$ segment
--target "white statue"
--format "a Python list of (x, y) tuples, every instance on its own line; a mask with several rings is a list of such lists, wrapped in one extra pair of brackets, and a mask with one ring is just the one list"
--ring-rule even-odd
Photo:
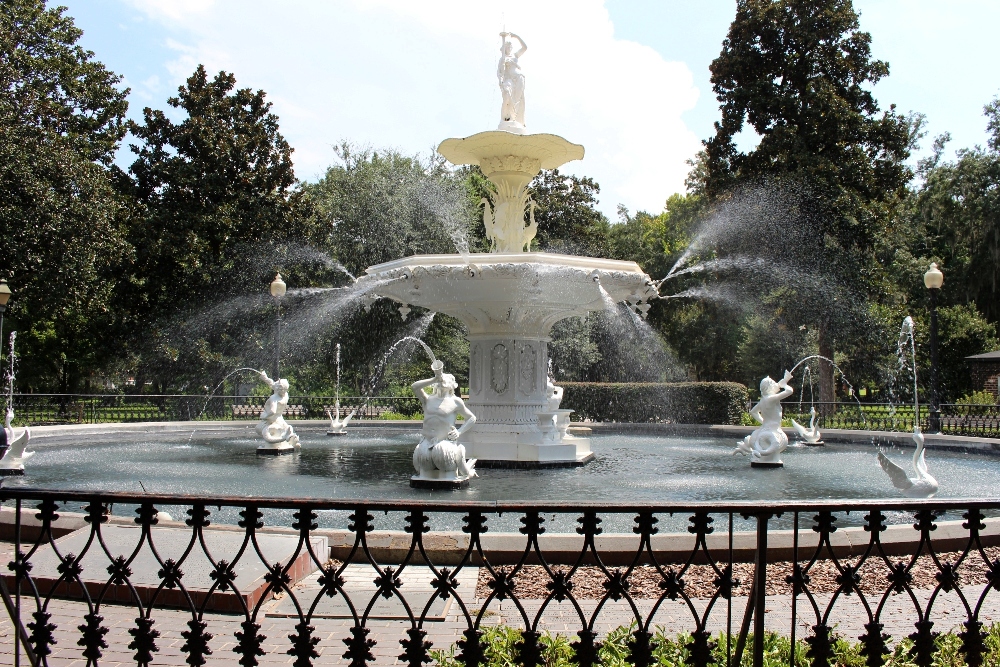
[(791, 422), (793, 427), (798, 435), (805, 444), (813, 446), (825, 444), (822, 441), (822, 435), (816, 424), (817, 420), (817, 413), (813, 405), (810, 410), (810, 420), (808, 429), (792, 419)]
[(333, 413), (327, 408), (326, 413), (330, 420), (330, 426), (327, 435), (337, 436), (346, 434), (349, 421), (354, 417), (355, 413), (353, 410), (341, 420), (340, 417), (340, 405), (338, 400), (335, 405), (335, 413)]
[[(524, 133), (525, 121), (525, 79), (518, 62), (519, 57), (524, 54), (527, 48), (524, 42), (518, 35), (507, 32), (502, 32), (501, 57), (498, 64), (497, 75), (502, 95), (501, 122), (498, 129), (520, 133)], [(514, 46), (510, 38), (516, 39), (520, 44), (519, 51), (513, 52)]]
[(751, 455), (751, 466), (768, 467), (782, 467), (780, 456), (788, 447), (788, 439), (781, 427), (782, 412), (781, 401), (791, 395), (794, 390), (787, 384), (792, 378), (791, 372), (785, 371), (783, 379), (776, 382), (768, 376), (763, 379), (760, 385), (761, 399), (750, 411), (750, 415), (754, 417), (761, 425), (749, 435), (737, 444), (734, 454), (739, 453)]
[(894, 486), (906, 496), (916, 498), (928, 498), (934, 496), (939, 488), (938, 482), (929, 474), (924, 455), (924, 437), (919, 427), (915, 425), (912, 438), (917, 446), (912, 459), (912, 465), (916, 474), (916, 478), (910, 478), (905, 470), (888, 459), (883, 452), (879, 451), (877, 455), (878, 461), (883, 470), (888, 474)]
[[(530, 197), (525, 187), (513, 192), (502, 185), (492, 192), (496, 206), (491, 208), (490, 200), (484, 197), (480, 200), (484, 208), (483, 219), (486, 236), (491, 245), (490, 252), (513, 253), (530, 250), (530, 244), (537, 234), (538, 226), (534, 214), (537, 204)], [(528, 225), (524, 220), (526, 212), (528, 216)]]
[[(443, 373), (443, 362), (436, 360), (431, 365), (435, 377), (414, 382), (411, 389), (422, 404), (424, 416), (420, 442), (413, 453), (413, 464), (417, 474), (411, 480), (418, 481), (444, 482), (450, 486), (476, 476), (474, 459), (465, 459), (465, 447), (457, 442), (463, 433), (470, 429), (476, 421), (476, 417), (466, 406), (461, 398), (454, 393), (458, 385), (453, 375)], [(463, 425), (456, 429), (457, 415), (463, 416)], [(428, 395), (423, 389), (432, 386), (432, 393)]]
[(0, 460), (0, 476), (24, 475), (24, 469), (23, 462), (32, 456), (35, 452), (26, 452), (25, 449), (30, 439), (30, 429), (26, 427), (17, 438), (11, 423), (13, 416), (12, 407), (8, 406), (3, 431), (3, 444), (8, 445)]
[(258, 453), (278, 453), (287, 452), (300, 447), (299, 440), (291, 425), (284, 420), (283, 414), (288, 404), (288, 394), (289, 384), (287, 379), (279, 379), (271, 380), (265, 371), (260, 371), (260, 379), (271, 388), (273, 393), (266, 401), (260, 416), (260, 420), (255, 428), (258, 433), (265, 441), (267, 445), (258, 448)]
[(546, 410), (550, 412), (554, 412), (559, 410), (564, 391), (563, 388), (555, 385), (553, 378), (549, 376), (546, 382), (546, 388), (545, 392), (546, 398)]

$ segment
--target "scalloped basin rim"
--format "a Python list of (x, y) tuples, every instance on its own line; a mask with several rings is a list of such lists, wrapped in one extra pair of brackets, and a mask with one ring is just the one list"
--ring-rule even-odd
[(419, 266), (443, 266), (460, 267), (472, 264), (480, 265), (505, 264), (532, 265), (574, 268), (645, 274), (636, 262), (539, 252), (527, 252), (525, 253), (473, 253), (467, 254), (415, 255), (372, 266), (366, 269), (366, 275), (373, 275), (401, 268), (413, 268)]
[(512, 155), (531, 158), (540, 160), (540, 166), (544, 169), (556, 168), (570, 161), (583, 159), (585, 152), (583, 145), (575, 144), (558, 135), (544, 133), (520, 135), (500, 130), (483, 131), (465, 138), (450, 138), (442, 141), (438, 148), (439, 153), (454, 164), (473, 164), (478, 165), (483, 158), (498, 157)]

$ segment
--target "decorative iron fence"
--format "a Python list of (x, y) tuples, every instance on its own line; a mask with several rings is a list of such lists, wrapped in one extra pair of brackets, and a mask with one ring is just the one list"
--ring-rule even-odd
[[(606, 618), (627, 629), (618, 633), (623, 660), (633, 665), (655, 665), (667, 641), (676, 642), (687, 665), (762, 665), (773, 632), (790, 637), (789, 665), (828, 666), (844, 645), (838, 634), (854, 642), (857, 661), (876, 667), (894, 652), (929, 667), (944, 645), (938, 632), (955, 631), (948, 646), (972, 666), (997, 660), (984, 623), (998, 619), (1000, 584), (997, 526), (985, 517), (1000, 510), (1000, 500), (697, 503), (680, 505), (626, 505), (234, 498), (2, 489), (0, 498), (12, 506), (12, 556), (0, 583), (14, 630), (1, 639), (36, 665), (105, 660), (200, 665), (228, 658), (247, 667), (292, 656), (297, 667), (319, 664), (425, 663), (483, 665), (495, 647), (486, 642), (498, 622), (516, 634), (517, 642), (507, 646), (512, 664), (539, 665), (556, 641), (549, 628), (562, 635), (563, 659), (579, 665), (597, 665), (612, 639)], [(339, 542), (316, 526), (318, 514), (342, 512), (347, 525)], [(464, 542), (451, 534), (452, 548), (442, 550), (438, 522), (460, 517)], [(84, 509), (79, 529), (56, 540), (66, 507)], [(687, 534), (661, 535), (657, 524), (675, 514), (688, 517)], [(520, 532), (489, 542), (499, 516), (516, 517)], [(863, 516), (864, 526), (845, 541), (837, 526), (848, 514)], [(212, 513), (239, 511), (238, 527), (215, 526)], [(545, 529), (562, 521), (576, 523), (575, 534), (551, 535)], [(624, 521), (632, 527), (629, 535), (608, 536), (603, 529)], [(130, 525), (111, 515), (111, 508), (135, 511)], [(165, 508), (187, 518), (164, 525), (159, 510)], [(378, 616), (377, 605), (394, 604), (395, 614)], [(275, 534), (291, 547), (276, 557)], [(937, 533), (940, 519), (961, 516)], [(788, 530), (774, 530), (779, 517)]]
[[(103, 395), (81, 394), (14, 394), (13, 401), (17, 424), (25, 425), (195, 420), (255, 420), (259, 416), (267, 396), (215, 396), (211, 397), (192, 395)], [(419, 402), (415, 397), (340, 397), (341, 417), (356, 409), (355, 419), (392, 419), (409, 418), (422, 412)], [(309, 396), (290, 396), (285, 415), (286, 419), (327, 419), (327, 410), (334, 411), (335, 397)]]
[[(910, 405), (903, 406), (877, 403), (817, 402), (816, 406), (819, 428), (894, 431), (911, 431), (914, 424), (914, 408)], [(941, 433), (964, 436), (1000, 437), (1000, 405), (941, 404)], [(794, 419), (807, 426), (810, 418), (807, 404), (803, 403), (801, 412), (794, 401), (785, 402), (785, 417)], [(927, 430), (929, 426), (929, 407), (921, 404), (919, 420), (922, 429)]]

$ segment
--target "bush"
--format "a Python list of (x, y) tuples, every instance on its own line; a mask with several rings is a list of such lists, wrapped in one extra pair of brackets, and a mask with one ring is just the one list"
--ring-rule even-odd
[(731, 382), (633, 383), (618, 383), (566, 382), (561, 384), (565, 391), (562, 407), (574, 409), (576, 418), (607, 422), (663, 422), (697, 424), (739, 424), (748, 400), (748, 391), (744, 385)]

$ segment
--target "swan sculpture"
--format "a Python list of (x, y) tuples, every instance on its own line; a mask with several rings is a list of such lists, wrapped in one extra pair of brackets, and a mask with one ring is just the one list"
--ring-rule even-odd
[(338, 400), (335, 405), (335, 415), (327, 408), (326, 413), (330, 419), (330, 426), (327, 435), (334, 436), (345, 435), (347, 431), (347, 426), (349, 422), (355, 415), (355, 411), (351, 411), (342, 421), (340, 418), (340, 405)]
[(816, 425), (817, 415), (814, 405), (810, 410), (810, 421), (808, 429), (792, 419), (791, 422), (793, 427), (801, 440), (806, 444), (812, 446), (819, 446), (823, 444), (821, 433)]
[(905, 496), (915, 498), (928, 498), (934, 496), (939, 489), (939, 485), (935, 478), (929, 474), (924, 455), (924, 437), (919, 427), (915, 425), (912, 437), (917, 446), (912, 459), (912, 465), (916, 474), (915, 478), (910, 478), (905, 470), (891, 461), (880, 451), (877, 456), (879, 464), (889, 477), (895, 487), (901, 491)]
[(33, 456), (34, 452), (26, 452), (25, 449), (30, 439), (30, 429), (26, 427), (19, 436), (15, 437), (14, 430), (11, 426), (11, 421), (13, 417), (13, 409), (8, 409), (5, 421), (3, 440), (8, 444), (6, 451), (0, 459), (0, 476), (24, 475), (24, 461)]

